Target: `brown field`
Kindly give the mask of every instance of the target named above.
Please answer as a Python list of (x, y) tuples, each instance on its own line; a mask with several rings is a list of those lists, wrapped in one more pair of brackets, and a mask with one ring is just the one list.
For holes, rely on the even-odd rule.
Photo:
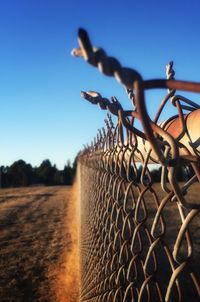
[(74, 201), (71, 187), (34, 187), (30, 188), (10, 189), (1, 189), (0, 194), (0, 302), (22, 301), (57, 302), (73, 302), (77, 301), (78, 291), (78, 273), (77, 236), (74, 209)]
[[(11, 189), (0, 189), (0, 196), (0, 302), (7, 302), (22, 301), (27, 302), (31, 301), (48, 302), (74, 302), (78, 301), (79, 274), (77, 234), (76, 201), (75, 193), (77, 189), (70, 187), (31, 187), (33, 188)], [(180, 219), (180, 215), (175, 202), (168, 202), (164, 210), (164, 216), (167, 227), (166, 239), (169, 246), (172, 250), (179, 230), (182, 223)], [(191, 265), (198, 279), (200, 279), (199, 266), (200, 268), (200, 216), (198, 214), (191, 223), (190, 228), (193, 240), (193, 254), (194, 258)], [(196, 182), (188, 193), (188, 202), (199, 202), (200, 185)], [(155, 204), (150, 193), (146, 193), (146, 204), (151, 223), (156, 211)], [(164, 197), (163, 193), (160, 188), (160, 184), (155, 184), (154, 187), (160, 199)], [(184, 240), (183, 246), (180, 253), (185, 254), (187, 250), (187, 245)], [(189, 212), (186, 209), (185, 216)]]

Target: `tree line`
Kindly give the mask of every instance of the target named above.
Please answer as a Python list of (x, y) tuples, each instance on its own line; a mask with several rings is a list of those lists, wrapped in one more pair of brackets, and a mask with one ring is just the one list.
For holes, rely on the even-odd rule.
[[(191, 166), (181, 165), (178, 167), (177, 167), (175, 175), (178, 182), (188, 181), (194, 174), (194, 172)], [(161, 167), (159, 167), (152, 169), (150, 172), (150, 176), (146, 173), (143, 178), (148, 182), (148, 181), (151, 177), (151, 181), (154, 182), (160, 182), (161, 180)], [(140, 182), (142, 175), (142, 166), (139, 166), (136, 177), (136, 182)], [(168, 181), (168, 178), (166, 174), (166, 181)]]
[(57, 169), (56, 165), (52, 165), (51, 161), (49, 159), (45, 159), (38, 167), (32, 167), (32, 165), (22, 160), (15, 161), (12, 165), (8, 166), (0, 166), (0, 185), (2, 188), (15, 187), (23, 187), (35, 185), (48, 185), (46, 186), (55, 185), (72, 185), (75, 176), (76, 164), (76, 158), (72, 165), (69, 160), (62, 171)]
[[(35, 185), (48, 185), (46, 186), (55, 185), (71, 185), (73, 182), (76, 173), (77, 157), (76, 157), (72, 165), (69, 160), (62, 171), (57, 169), (56, 165), (52, 165), (49, 159), (44, 160), (39, 167), (33, 167), (29, 164), (22, 160), (15, 161), (11, 166), (0, 166), (0, 187), (4, 188), (13, 187), (23, 187)], [(178, 181), (185, 181), (191, 178), (194, 173), (190, 166), (180, 166), (176, 173), (176, 177)], [(160, 182), (161, 178), (161, 167), (157, 167), (150, 172), (151, 181), (156, 182)], [(140, 182), (142, 174), (142, 166), (137, 167), (137, 175), (132, 171), (130, 171), (130, 175), (136, 182)], [(143, 180), (148, 182), (149, 177), (147, 174), (143, 176)]]

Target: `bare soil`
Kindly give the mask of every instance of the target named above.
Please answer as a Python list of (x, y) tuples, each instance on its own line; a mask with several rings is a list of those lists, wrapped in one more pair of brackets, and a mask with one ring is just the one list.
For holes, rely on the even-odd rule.
[(72, 187), (31, 187), (33, 188), (0, 189), (0, 302), (14, 302), (22, 301), (27, 302), (31, 301), (46, 302), (56, 301), (63, 302), (73, 302), (77, 301), (78, 291), (78, 271), (77, 238), (74, 228), (73, 215), (72, 206), (73, 202), (72, 191)]

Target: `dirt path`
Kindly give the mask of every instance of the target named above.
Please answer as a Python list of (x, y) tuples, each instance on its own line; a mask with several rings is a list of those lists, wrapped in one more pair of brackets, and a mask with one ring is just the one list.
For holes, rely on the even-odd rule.
[(77, 301), (77, 285), (76, 272), (72, 272), (74, 285), (72, 289), (67, 288), (69, 284), (68, 276), (70, 263), (72, 256), (70, 253), (73, 249), (74, 239), (69, 225), (68, 220), (72, 218), (69, 213), (70, 205), (72, 202), (72, 191), (71, 187), (36, 187), (34, 188), (0, 190), (0, 299), (2, 302), (7, 301), (11, 302), (24, 301), (24, 302), (35, 301), (44, 302), (59, 301)]

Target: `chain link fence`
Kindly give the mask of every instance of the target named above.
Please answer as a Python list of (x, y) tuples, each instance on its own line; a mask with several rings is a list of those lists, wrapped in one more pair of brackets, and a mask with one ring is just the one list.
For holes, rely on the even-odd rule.
[[(98, 104), (102, 110), (107, 110), (117, 118), (114, 124), (110, 114), (105, 121), (105, 127), (98, 130), (97, 136), (91, 144), (86, 146), (79, 156), (79, 168), (81, 215), (81, 234), (80, 238), (81, 260), (81, 288), (80, 301), (117, 301), (199, 301), (200, 295), (200, 224), (199, 220), (200, 198), (200, 163), (200, 106), (188, 99), (176, 93), (176, 89), (200, 92), (200, 84), (180, 81), (175, 81), (172, 61), (167, 66), (166, 74), (168, 79), (144, 81), (137, 71), (122, 67), (116, 59), (107, 56), (104, 50), (92, 47), (87, 33), (82, 28), (79, 32), (79, 48), (72, 52), (77, 56), (83, 56), (86, 61), (100, 69), (104, 74), (113, 76), (125, 86), (129, 98), (132, 104), (132, 110), (124, 110), (117, 98), (113, 97), (110, 101), (96, 92), (82, 92), (82, 96), (93, 104)], [(167, 88), (167, 95), (162, 101), (153, 119), (150, 118), (146, 108), (144, 90), (152, 88)], [(168, 102), (177, 109), (177, 114), (164, 122), (159, 121), (160, 116), (166, 109)], [(137, 119), (142, 123), (142, 130), (137, 127)]]

